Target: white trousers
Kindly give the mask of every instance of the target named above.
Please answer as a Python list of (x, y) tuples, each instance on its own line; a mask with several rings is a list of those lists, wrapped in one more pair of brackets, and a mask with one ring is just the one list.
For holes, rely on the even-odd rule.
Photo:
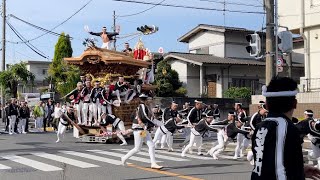
[(101, 121), (101, 111), (102, 109), (101, 104), (99, 100), (99, 99), (98, 97), (95, 103), (92, 103), (92, 111), (95, 122), (96, 123), (100, 123)]
[(187, 127), (188, 128), (184, 128), (183, 131), (184, 132), (183, 135), (185, 138), (184, 142), (182, 143), (183, 145), (187, 144), (190, 140), (191, 128)]
[(238, 133), (237, 135), (237, 139), (235, 151), (235, 155), (233, 156), (238, 157), (240, 156), (241, 146), (244, 138), (243, 134)]
[(140, 135), (142, 131), (138, 130), (133, 132), (134, 136), (134, 148), (127, 153), (123, 158), (124, 162), (125, 161), (135, 154), (139, 152), (140, 151), (144, 140), (145, 140), (149, 148), (149, 152), (151, 164), (152, 165), (156, 164), (155, 155), (155, 149), (154, 144), (152, 140), (151, 136), (149, 132), (148, 131), (145, 138), (141, 137), (141, 135)]
[(172, 150), (173, 142), (173, 137), (172, 133), (168, 131), (165, 127), (162, 126), (162, 129), (164, 132), (161, 131), (160, 127), (157, 129), (154, 137), (153, 142), (155, 143), (159, 141), (161, 142), (161, 148), (165, 147), (164, 146), (165, 141), (166, 142), (170, 150), (171, 148)]
[(246, 151), (246, 150), (249, 146), (251, 142), (251, 139), (247, 139), (244, 135), (244, 137), (241, 148), (241, 153), (247, 152)]
[(80, 100), (79, 104), (75, 104), (76, 109), (77, 113), (78, 124), (83, 124), (81, 123), (85, 122), (82, 117), (83, 115), (82, 116), (83, 112), (82, 114), (83, 108), (83, 102), (81, 101)]
[(243, 156), (243, 154), (249, 145), (250, 143), (250, 139), (248, 139), (242, 134), (238, 133), (237, 136), (237, 144), (235, 150), (235, 157)]
[[(82, 111), (83, 117), (83, 123), (88, 123), (88, 121), (90, 121), (91, 123), (92, 117), (92, 103), (85, 103), (84, 102)], [(88, 118), (88, 111), (89, 113), (89, 119)]]
[(108, 105), (103, 105), (102, 108), (102, 112), (107, 114), (111, 114), (112, 116), (112, 108), (110, 104), (106, 104)]
[(17, 116), (16, 115), (13, 115), (9, 116), (9, 123), (8, 130), (9, 128), (9, 133), (13, 133), (14, 131), (14, 129), (16, 121)]
[(247, 160), (249, 161), (251, 165), (254, 165), (254, 161), (253, 152), (250, 150), (247, 154)]
[[(135, 97), (136, 93), (136, 92), (131, 89), (131, 90), (128, 90), (127, 95), (126, 93), (125, 99), (128, 103), (129, 102)], [(131, 91), (133, 91), (130, 97), (128, 99), (128, 96), (130, 92)]]
[(121, 131), (117, 133), (117, 137), (123, 142), (121, 143), (127, 143), (124, 137), (123, 138), (123, 133), (125, 136), (125, 130), (126, 132), (125, 128), (123, 120), (122, 122), (121, 120), (118, 124), (118, 125), (116, 129), (117, 131)]
[(123, 97), (124, 95), (124, 101), (127, 102), (128, 102), (128, 97), (130, 93), (131, 90), (130, 89), (126, 91), (120, 93), (120, 96)]
[(66, 131), (67, 127), (67, 126), (64, 125), (60, 122), (59, 122), (57, 134), (57, 141), (58, 143), (61, 139), (61, 137), (62, 139)]
[(35, 128), (37, 129), (42, 128), (43, 122), (43, 117), (38, 117), (34, 120), (36, 121), (35, 124)]
[(320, 156), (320, 148), (316, 146), (312, 143), (311, 142), (312, 153), (308, 154), (313, 158), (319, 158)]
[(209, 153), (212, 157), (213, 153), (215, 155), (217, 155), (224, 150), (225, 143), (224, 136), (225, 131), (222, 129), (220, 129), (217, 134), (217, 136), (218, 144), (213, 147), (209, 150)]
[(18, 126), (18, 132), (21, 133), (25, 133), (26, 122), (26, 118), (21, 118), (23, 119), (20, 119)]
[(109, 42), (105, 43), (102, 43), (101, 49), (102, 48), (110, 49), (109, 48)]
[(185, 154), (195, 143), (197, 150), (198, 148), (198, 153), (201, 153), (202, 140), (202, 136), (200, 135), (196, 135), (198, 136), (194, 135), (191, 131), (190, 135), (190, 139), (189, 143), (184, 149), (182, 152), (182, 154)]

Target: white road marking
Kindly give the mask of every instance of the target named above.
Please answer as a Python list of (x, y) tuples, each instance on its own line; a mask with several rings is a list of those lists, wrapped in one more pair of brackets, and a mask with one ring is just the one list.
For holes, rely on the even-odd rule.
[(54, 166), (50, 165), (40, 162), (34, 160), (19, 156), (13, 155), (5, 155), (7, 156), (2, 156), (2, 158), (18, 163), (28, 166), (32, 167), (33, 168), (43, 171), (57, 171), (62, 170), (61, 168)]
[(89, 154), (85, 153), (78, 152), (72, 151), (59, 151), (62, 153), (71, 155), (80, 157), (89, 159), (93, 160), (107, 163), (117, 165), (121, 165), (121, 161), (120, 160), (116, 160), (103, 157)]
[(11, 169), (13, 169), (11, 167), (0, 164), (0, 170)]
[(72, 159), (61, 156), (56, 155), (52, 154), (45, 153), (39, 152), (41, 153), (32, 153), (33, 155), (48, 159), (60, 162), (74, 166), (82, 168), (87, 168), (96, 167), (100, 167), (97, 165), (93, 164), (84, 162), (77, 160)]

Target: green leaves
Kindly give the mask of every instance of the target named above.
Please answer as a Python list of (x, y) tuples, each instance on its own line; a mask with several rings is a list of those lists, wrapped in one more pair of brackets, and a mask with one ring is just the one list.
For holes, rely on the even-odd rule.
[(6, 89), (8, 89), (4, 91), (9, 92), (9, 93), (11, 97), (17, 97), (17, 89), (18, 83), (22, 83), (25, 85), (28, 83), (32, 83), (32, 86), (35, 78), (35, 76), (32, 72), (28, 71), (25, 63), (23, 62), (20, 63), (11, 65), (9, 65), (7, 70), (0, 72), (0, 85)]
[(159, 62), (157, 66), (158, 72), (156, 75), (156, 79), (155, 77), (157, 88), (157, 96), (165, 97), (180, 96), (186, 96), (184, 95), (188, 92), (187, 91), (186, 89), (182, 87), (182, 83), (180, 82), (178, 73), (174, 70), (172, 70), (170, 65), (167, 61), (163, 60)]
[(55, 44), (55, 49), (53, 63), (54, 66), (59, 66), (63, 60), (63, 58), (68, 57), (72, 57), (73, 49), (72, 51), (71, 42), (69, 36), (70, 35), (65, 35), (65, 33), (61, 33), (61, 34), (56, 45)]
[(249, 99), (251, 98), (251, 92), (249, 88), (245, 87), (230, 87), (229, 89), (224, 92), (224, 96), (227, 98), (231, 98), (236, 99), (238, 98)]
[(64, 72), (68, 71), (68, 69), (67, 65), (64, 61), (63, 58), (68, 57), (72, 57), (73, 49), (72, 51), (71, 42), (69, 36), (62, 33), (59, 38), (57, 43), (55, 46), (54, 58), (52, 64), (51, 63), (48, 71), (55, 81), (58, 82), (65, 81), (67, 78), (67, 74)]
[(50, 64), (48, 72), (49, 74), (52, 78), (52, 80), (55, 84), (56, 90), (59, 94), (63, 96), (68, 93), (75, 88), (80, 76), (80, 72), (79, 68), (75, 66), (69, 65), (63, 60), (63, 58), (68, 57), (72, 57), (73, 49), (72, 51), (71, 42), (69, 36), (62, 33), (59, 38), (57, 43), (55, 46), (54, 58), (52, 64)]

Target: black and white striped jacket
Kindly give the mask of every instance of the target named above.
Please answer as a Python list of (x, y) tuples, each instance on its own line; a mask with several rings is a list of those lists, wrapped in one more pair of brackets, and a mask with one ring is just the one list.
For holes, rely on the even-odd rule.
[(256, 130), (255, 129), (258, 123), (260, 123), (265, 117), (266, 116), (262, 116), (259, 112), (260, 111), (256, 112), (257, 113), (253, 114), (250, 120), (250, 126), (252, 130)]
[(200, 122), (200, 121), (202, 118), (202, 110), (200, 109), (198, 109), (194, 107), (189, 111), (187, 118), (189, 124), (195, 124), (199, 122)]
[(256, 129), (252, 137), (252, 149), (254, 156), (254, 168), (251, 175), (251, 180), (300, 180), (305, 179), (304, 174), (304, 168), (301, 141), (299, 137), (299, 132), (291, 120), (284, 115), (280, 114), (275, 114), (269, 113), (268, 117), (265, 120), (258, 124)]

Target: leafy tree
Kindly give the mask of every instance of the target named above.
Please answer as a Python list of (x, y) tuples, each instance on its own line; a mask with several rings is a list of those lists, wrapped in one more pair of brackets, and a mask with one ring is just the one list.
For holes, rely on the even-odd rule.
[(157, 96), (166, 97), (179, 96), (183, 96), (187, 93), (186, 89), (182, 86), (182, 82), (180, 82), (178, 73), (174, 70), (172, 70), (170, 64), (165, 60), (158, 62), (157, 67), (158, 71), (156, 75), (155, 81), (157, 86)]
[(66, 34), (62, 33), (59, 38), (57, 43), (55, 46), (54, 58), (51, 64), (50, 65), (48, 72), (49, 72), (50, 78), (55, 85), (56, 89), (56, 91), (62, 95), (66, 94), (76, 87), (76, 83), (78, 82), (80, 74), (80, 70), (76, 67), (71, 65), (66, 64), (66, 62), (64, 62), (63, 58), (68, 57), (72, 57), (73, 49), (72, 51), (71, 43), (69, 35), (64, 35)]
[(0, 72), (0, 84), (5, 90), (5, 91), (9, 93), (11, 97), (17, 98), (18, 92), (17, 93), (18, 85), (19, 83), (23, 83), (25, 85), (31, 82), (32, 86), (35, 78), (35, 75), (31, 72), (27, 70), (26, 64), (23, 62), (20, 63), (11, 65), (9, 65), (7, 70)]
[(246, 99), (250, 99), (251, 95), (251, 90), (249, 88), (245, 87), (230, 87), (229, 89), (224, 92), (224, 96), (227, 98), (231, 98), (236, 99), (241, 98)]

